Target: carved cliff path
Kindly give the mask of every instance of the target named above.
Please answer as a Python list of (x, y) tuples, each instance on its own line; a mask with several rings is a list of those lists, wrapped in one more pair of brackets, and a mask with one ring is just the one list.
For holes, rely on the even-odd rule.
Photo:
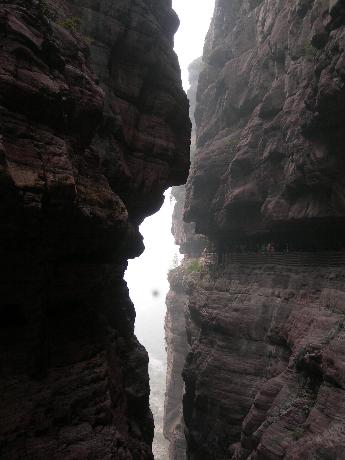
[[(339, 251), (325, 251), (321, 252), (285, 252), (263, 253), (227, 253), (219, 255), (219, 260), (222, 265), (227, 266), (232, 264), (247, 265), (266, 265), (297, 266), (316, 267), (323, 266), (330, 267), (345, 266), (345, 252)], [(212, 254), (213, 258), (217, 256)]]

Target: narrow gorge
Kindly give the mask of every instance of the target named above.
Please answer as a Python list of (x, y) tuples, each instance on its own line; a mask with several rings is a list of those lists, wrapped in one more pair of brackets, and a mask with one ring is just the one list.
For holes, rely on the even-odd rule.
[[(217, 0), (213, 19), (206, 39), (197, 89), (195, 114), (196, 150), (186, 188), (178, 188), (175, 194), (178, 200), (174, 213), (173, 232), (185, 256), (181, 265), (170, 273), (170, 291), (167, 301), (166, 335), (168, 346), (168, 366), (165, 429), (170, 442), (170, 460), (214, 460), (345, 459), (345, 385), (344, 381), (345, 259), (344, 225), (345, 221), (344, 141), (345, 97), (345, 5), (343, 1), (305, 0), (281, 1), (277, 0), (233, 1)], [(178, 449), (182, 443), (186, 451)]]
[[(345, 129), (345, 0), (216, 0), (202, 55), (189, 65), (190, 89), (185, 94), (173, 39), (180, 23), (171, 0), (4, 0), (0, 2), (0, 233), (1, 274), (0, 281), (0, 459), (10, 460), (153, 460), (154, 421), (150, 406), (149, 356), (134, 332), (136, 314), (124, 276), (129, 261), (145, 251), (139, 225), (162, 207), (167, 189), (176, 200), (171, 230), (184, 258), (170, 273), (165, 326), (167, 357), (164, 434), (170, 445), (167, 460), (345, 460)], [(190, 26), (190, 41), (198, 25), (199, 8)]]

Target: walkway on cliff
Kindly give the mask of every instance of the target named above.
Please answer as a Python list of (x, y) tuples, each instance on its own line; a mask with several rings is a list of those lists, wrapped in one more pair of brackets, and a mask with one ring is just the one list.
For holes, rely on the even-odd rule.
[(340, 266), (345, 265), (345, 251), (326, 251), (322, 252), (295, 252), (257, 253), (253, 252), (243, 253), (224, 253), (219, 255), (218, 260), (218, 264), (227, 265), (233, 264), (264, 265), (298, 266)]

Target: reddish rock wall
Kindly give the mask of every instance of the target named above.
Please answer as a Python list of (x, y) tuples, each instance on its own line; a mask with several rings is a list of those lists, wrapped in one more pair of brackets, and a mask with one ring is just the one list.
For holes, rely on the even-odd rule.
[[(344, 60), (345, 6), (343, 1), (309, 0), (276, 1), (266, 0), (217, 0), (214, 16), (206, 42), (204, 57), (205, 67), (200, 74), (196, 108), (197, 150), (187, 185), (185, 219), (196, 224), (196, 232), (206, 235), (216, 246), (220, 255), (226, 245), (248, 242), (254, 244), (278, 233), (299, 243), (301, 253), (309, 248), (308, 240), (315, 236), (313, 251), (325, 248), (316, 246), (328, 238), (343, 243), (345, 209), (344, 194), (344, 133), (345, 95)], [(343, 268), (321, 255), (311, 260), (309, 252), (295, 259), (282, 256), (277, 264), (266, 254), (258, 264), (245, 257), (227, 257), (227, 265), (204, 269), (199, 273), (184, 272), (185, 294), (189, 295), (186, 325), (190, 349), (183, 373), (185, 383), (184, 412), (189, 460), (214, 460), (343, 459), (345, 445), (343, 400), (345, 395), (343, 358), (344, 284)]]
[[(164, 413), (164, 435), (169, 441), (169, 460), (186, 460), (186, 445), (184, 433), (184, 426), (182, 402), (184, 391), (184, 383), (182, 377), (182, 372), (188, 351), (188, 347), (185, 323), (185, 314), (188, 298), (183, 278), (183, 271), (177, 268), (170, 271), (169, 276), (170, 289), (166, 299), (167, 311), (165, 321), (165, 333), (167, 348), (167, 366), (166, 391)], [(180, 246), (179, 250), (184, 256), (184, 260), (188, 265), (188, 258), (192, 255), (199, 256), (204, 248), (207, 240), (201, 235), (195, 234), (193, 223), (187, 223), (183, 221), (183, 216), (185, 200), (185, 185), (172, 188), (172, 194), (176, 201), (172, 218), (172, 233), (175, 239), (175, 243)], [(189, 65), (189, 76), (190, 88), (187, 93), (190, 104), (190, 116), (192, 123), (191, 158), (192, 162), (195, 151), (195, 126), (194, 113), (196, 101), (196, 94), (199, 75), (202, 67), (202, 61), (200, 57)]]
[(342, 124), (345, 109), (344, 56), (345, 11), (343, 1), (313, 0), (261, 0), (229, 1), (217, 0), (214, 17), (206, 41), (204, 57), (206, 64), (199, 81), (196, 115), (197, 131), (197, 157), (187, 187), (186, 220), (196, 222), (197, 231), (218, 238), (240, 238), (278, 230), (314, 233), (316, 223), (319, 232), (329, 230), (332, 224), (339, 227), (339, 236), (343, 234), (345, 212), (343, 172), (344, 168), (344, 132)]
[(179, 267), (169, 272), (169, 277), (170, 289), (166, 299), (167, 311), (165, 321), (165, 332), (167, 348), (167, 367), (166, 390), (164, 413), (164, 435), (169, 441), (169, 460), (186, 460), (186, 445), (184, 433), (185, 427), (183, 416), (182, 402), (184, 391), (184, 383), (182, 377), (182, 372), (188, 350), (187, 336), (185, 322), (185, 311), (188, 299)]
[(187, 328), (191, 351), (187, 357), (184, 375), (186, 390), (184, 401), (184, 416), (187, 429), (189, 459), (309, 459), (342, 459), (345, 441), (342, 428), (344, 415), (342, 403), (345, 393), (342, 377), (344, 373), (343, 359), (344, 281), (343, 267), (328, 267), (326, 263), (320, 267), (234, 264), (201, 275), (189, 281), (189, 302)]
[[(176, 201), (172, 218), (172, 233), (175, 239), (175, 244), (179, 246), (180, 253), (188, 255), (199, 255), (205, 246), (205, 238), (201, 235), (195, 234), (195, 224), (185, 222), (183, 218), (185, 203), (186, 189), (185, 184), (181, 186), (172, 188), (172, 194)], [(189, 113), (192, 124), (191, 143), (191, 162), (193, 162), (196, 150), (196, 127), (194, 115), (196, 106), (196, 99), (199, 76), (203, 66), (202, 58), (197, 58), (188, 66), (190, 87), (187, 92), (188, 99), (190, 104)]]
[(0, 188), (2, 195), (0, 206), (1, 301), (0, 344), (0, 457), (6, 459), (152, 459), (151, 447), (153, 424), (148, 402), (149, 390), (146, 352), (133, 335), (135, 314), (123, 277), (127, 258), (139, 255), (144, 248), (137, 228), (143, 218), (160, 208), (165, 188), (183, 183), (188, 173), (190, 130), (187, 100), (182, 90), (177, 59), (172, 50), (173, 35), (179, 23), (169, 1), (146, 2), (141, 0), (109, 2), (105, 0), (74, 1), (12, 0), (0, 4), (0, 114)]

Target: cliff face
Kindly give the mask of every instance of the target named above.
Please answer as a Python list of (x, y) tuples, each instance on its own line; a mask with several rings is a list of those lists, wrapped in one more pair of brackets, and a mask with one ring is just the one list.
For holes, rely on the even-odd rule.
[(6, 459), (151, 459), (153, 424), (148, 402), (149, 390), (146, 353), (133, 334), (135, 314), (123, 276), (127, 258), (139, 255), (144, 246), (137, 228), (142, 220), (161, 206), (164, 189), (184, 182), (188, 173), (190, 130), (187, 100), (182, 90), (177, 59), (172, 50), (173, 35), (178, 25), (170, 0), (109, 2), (105, 0), (79, 1), (11, 0), (0, 5), (1, 48), (0, 53), (0, 141), (1, 237), (0, 250), (2, 263), (0, 345), (0, 457)]
[(196, 222), (197, 233), (213, 234), (213, 239), (242, 239), (272, 232), (285, 236), (294, 232), (321, 239), (332, 229), (335, 238), (342, 239), (345, 218), (343, 168), (344, 131), (342, 125), (345, 104), (344, 65), (344, 3), (340, 0), (295, 0), (287, 2), (283, 0), (227, 1), (217, 0), (214, 17), (206, 40), (204, 58), (206, 64), (199, 81), (196, 112), (198, 159), (194, 164), (187, 189), (185, 220)]
[(342, 428), (345, 415), (343, 405), (345, 396), (343, 355), (344, 351), (344, 267), (330, 267), (315, 255), (315, 266), (290, 264), (286, 258), (281, 265), (254, 263), (255, 259), (228, 265), (213, 273), (203, 274), (190, 288), (187, 328), (191, 350), (187, 358), (184, 374), (186, 389), (184, 400), (184, 410), (189, 458), (194, 460), (213, 459), (339, 459), (343, 458), (345, 440)]
[[(197, 149), (187, 186), (185, 220), (195, 223), (196, 233), (203, 233), (215, 246), (221, 263), (202, 268), (196, 264), (183, 267), (179, 285), (186, 296), (186, 329), (190, 348), (183, 373), (185, 383), (184, 416), (188, 456), (189, 460), (343, 459), (345, 446), (343, 402), (345, 395), (343, 355), (344, 279), (343, 233), (345, 216), (343, 162), (344, 131), (342, 125), (345, 108), (345, 6), (343, 1), (302, 0), (284, 1), (218, 1), (206, 42), (204, 56), (205, 66), (200, 75), (196, 105)], [(258, 246), (271, 240), (298, 252), (268, 254), (258, 252)]]
[(185, 363), (185, 359), (188, 352), (188, 347), (185, 323), (185, 311), (188, 299), (183, 282), (180, 276), (181, 273), (179, 269), (174, 269), (169, 274), (170, 291), (167, 296), (166, 301), (167, 311), (165, 321), (165, 329), (167, 349), (167, 366), (166, 391), (164, 413), (164, 435), (169, 441), (169, 460), (186, 460), (186, 446), (184, 433), (185, 427), (183, 417), (182, 400), (184, 392), (184, 383), (182, 377), (182, 371)]
[[(185, 184), (181, 186), (172, 188), (172, 194), (176, 201), (174, 208), (172, 219), (172, 233), (175, 239), (175, 244), (180, 245), (180, 254), (198, 255), (205, 246), (205, 238), (201, 235), (195, 234), (195, 224), (185, 222), (183, 218), (185, 202), (186, 190)], [(199, 75), (203, 67), (203, 63), (201, 58), (198, 58), (189, 65), (189, 79), (190, 87), (187, 93), (190, 106), (189, 111), (190, 119), (192, 123), (191, 144), (191, 160), (193, 163), (196, 149), (196, 128), (194, 115), (196, 107), (196, 99)]]
[[(182, 377), (182, 372), (188, 351), (188, 347), (185, 323), (185, 312), (188, 299), (183, 272), (179, 267), (170, 271), (169, 276), (170, 289), (166, 299), (167, 311), (165, 321), (165, 333), (167, 348), (167, 362), (166, 391), (164, 413), (164, 435), (169, 441), (169, 460), (186, 460), (186, 446), (184, 432), (185, 427), (183, 417), (182, 399), (184, 392), (184, 383)], [(172, 218), (172, 233), (175, 239), (175, 243), (180, 246), (180, 252), (184, 254), (184, 264), (187, 264), (190, 256), (199, 256), (205, 245), (205, 237), (195, 234), (193, 223), (187, 223), (183, 221), (183, 216), (185, 200), (185, 185), (180, 186), (172, 188), (172, 194), (176, 201)], [(187, 93), (190, 105), (189, 113), (192, 124), (191, 155), (192, 160), (195, 153), (195, 125), (194, 114), (196, 102), (196, 95), (199, 75), (203, 65), (200, 57), (189, 65), (189, 76), (190, 88)]]

